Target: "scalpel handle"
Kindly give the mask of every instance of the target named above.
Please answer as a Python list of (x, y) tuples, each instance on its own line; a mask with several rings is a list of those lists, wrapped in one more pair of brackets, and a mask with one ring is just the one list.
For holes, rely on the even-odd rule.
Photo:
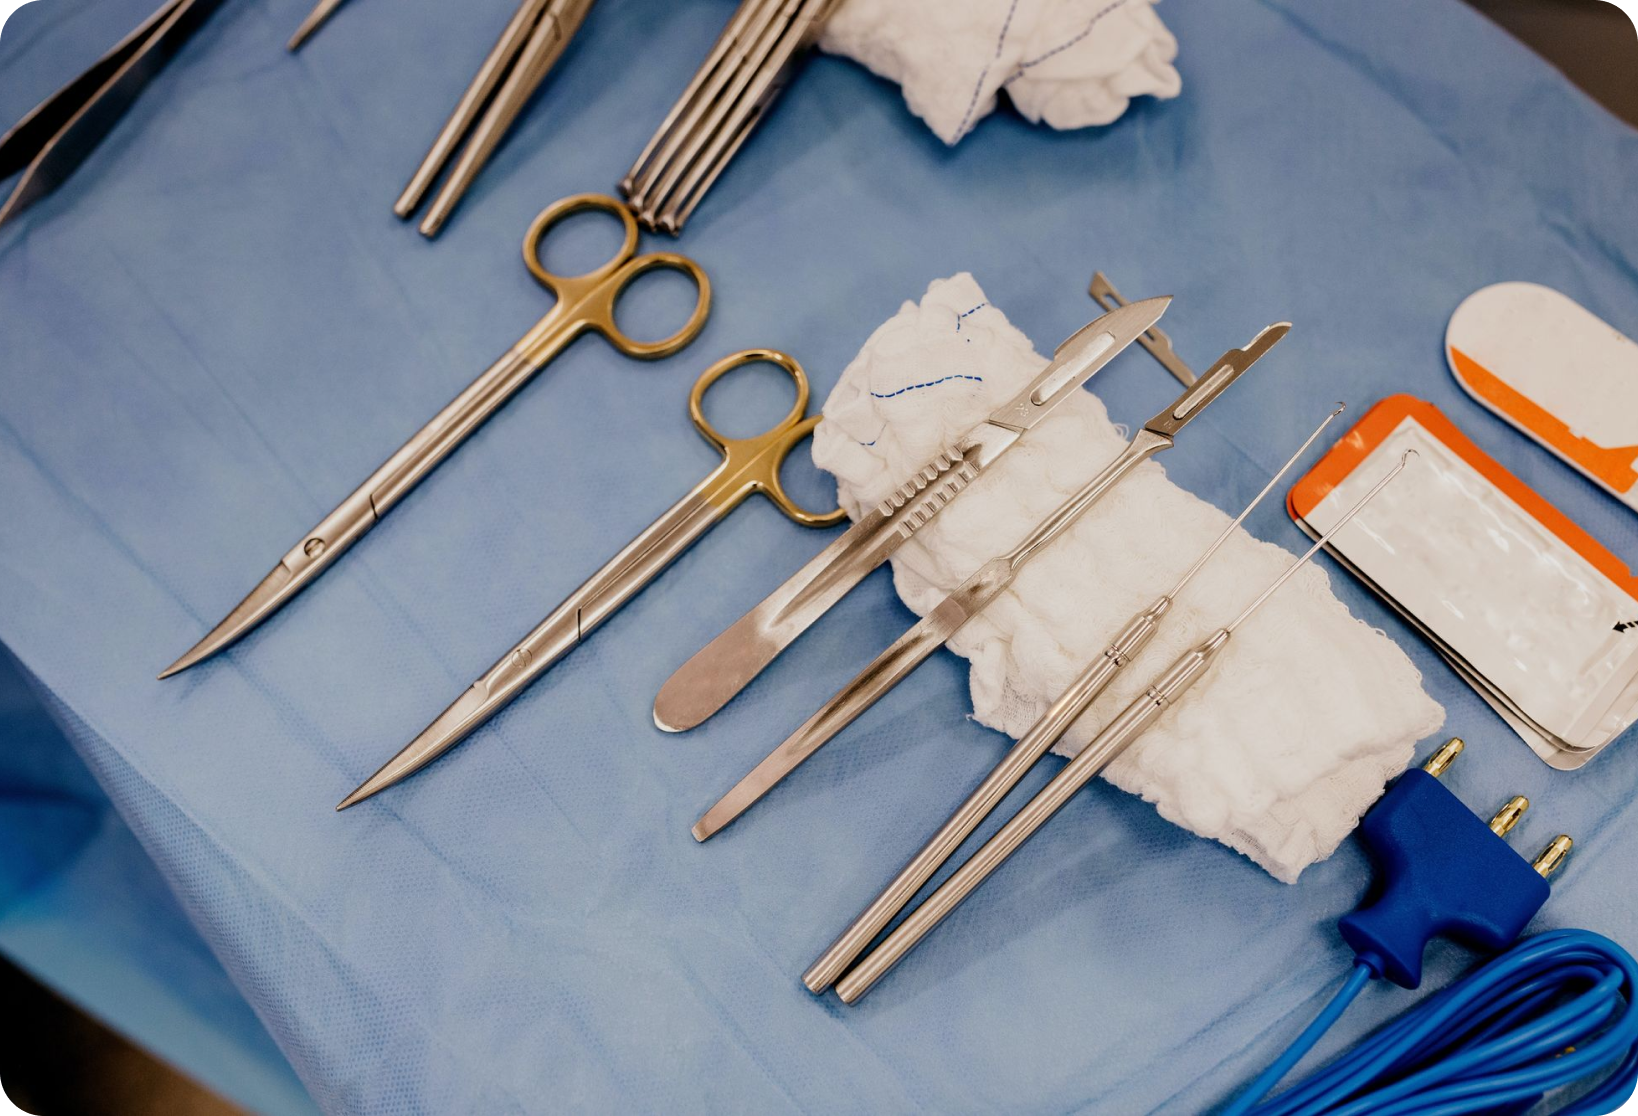
[(1150, 641), (1171, 601), (1164, 597), (1135, 617), (1046, 711), (921, 850), (803, 975), (804, 984), (816, 995), (830, 987), (1040, 759), (1055, 745), (1126, 665)]
[(943, 452), (800, 569), (769, 596), (680, 667), (665, 683), (655, 701), (654, 720), (666, 732), (690, 730), (720, 710), (807, 628), (934, 517), (1018, 436), (1018, 433), (983, 422), (953, 447)]
[(934, 612), (909, 630), (814, 714), (709, 809), (691, 829), (696, 840), (705, 841), (743, 813), (913, 671), (948, 639), (948, 631)]

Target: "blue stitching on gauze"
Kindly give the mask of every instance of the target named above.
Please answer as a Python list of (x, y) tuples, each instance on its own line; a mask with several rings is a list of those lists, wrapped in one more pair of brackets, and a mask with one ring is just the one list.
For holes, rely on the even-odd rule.
[(1007, 79), (1007, 84), (1014, 80), (1026, 70), (1041, 63), (1072, 46), (1087, 37), (1095, 25), (1103, 18), (1115, 10), (1125, 5), (1129, 0), (1115, 0), (1104, 8), (1093, 14), (1086, 27), (1077, 35), (1060, 45), (1033, 59), (1019, 64), (1012, 76)]
[(960, 333), (961, 327), (961, 323), (964, 318), (971, 315), (988, 306), (986, 301), (959, 315), (956, 321), (956, 331)]
[(984, 82), (995, 61), (999, 60), (1006, 36), (1019, 0), (1013, 0), (999, 34), (994, 58), (983, 69), (976, 83), (968, 106), (956, 133), (957, 141), (965, 135)]
[(889, 393), (884, 393), (869, 392), (873, 398), (888, 399), (912, 391), (937, 385), (952, 380), (969, 380), (982, 383), (982, 377), (964, 374), (952, 374), (933, 381), (909, 385)]

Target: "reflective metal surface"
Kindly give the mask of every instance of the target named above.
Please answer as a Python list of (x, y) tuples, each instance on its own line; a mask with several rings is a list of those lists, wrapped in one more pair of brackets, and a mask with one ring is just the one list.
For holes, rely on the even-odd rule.
[(646, 227), (677, 234), (793, 74), (840, 0), (743, 0), (708, 55), (620, 185)]
[(87, 69), (33, 109), (0, 138), (0, 181), (22, 172), (0, 208), (0, 227), (65, 182), (119, 121), (135, 99), (221, 0), (166, 0), (149, 17)]
[(1171, 590), (1131, 619), (1102, 652), (1064, 691), (921, 850), (804, 974), (804, 984), (815, 994), (829, 988), (1012, 789), (1086, 711), (1121, 670), (1147, 645), (1178, 595), (1342, 411), (1341, 404), (1326, 417), (1259, 492), (1196, 559)]
[[(1320, 550), (1326, 539), (1319, 541), (1291, 563), (1239, 616), (1178, 658), (1143, 693), (1111, 720), (1061, 771), (963, 865), (835, 985), (839, 998), (850, 1004), (862, 996), (1085, 785), (1153, 725), (1160, 715), (1202, 677), (1238, 628)], [(1327, 536), (1340, 529), (1405, 468), (1407, 456), (1352, 507)]]
[(1155, 298), (1106, 314), (1061, 343), (1050, 366), (1022, 393), (937, 456), (757, 606), (680, 667), (665, 683), (655, 701), (654, 720), (665, 731), (681, 731), (697, 726), (720, 709), (808, 627), (922, 527), (1035, 424), (1163, 315), (1170, 298)]
[(298, 50), (339, 8), (345, 0), (319, 0), (301, 23), (287, 44), (286, 50), (293, 52)]
[[(1193, 385), (1197, 376), (1175, 351), (1171, 337), (1156, 325), (1137, 338), (1139, 343), (1184, 386)], [(1130, 303), (1101, 271), (1096, 271), (1089, 287), (1089, 294), (1100, 307), (1107, 311)]]
[[(1038, 525), (1010, 551), (987, 562), (858, 675), (712, 807), (692, 828), (693, 836), (702, 842), (731, 822), (897, 684), (1012, 584), (1027, 562), (1056, 539), (1146, 459), (1173, 445), (1175, 435), (1287, 333), (1289, 324), (1267, 326), (1247, 347), (1226, 352), (1209, 372), (1142, 428), (1124, 451)], [(1009, 405), (1026, 422), (1040, 421), (1036, 400), (1043, 388), (1033, 385)]]
[[(163, 679), (193, 665), (235, 642), (312, 582), (485, 421), (577, 337), (588, 331), (599, 333), (624, 354), (646, 360), (668, 356), (692, 342), (703, 326), (711, 304), (709, 278), (691, 259), (672, 253), (637, 254), (638, 228), (627, 208), (613, 198), (587, 194), (563, 199), (539, 214), (524, 239), (524, 261), (535, 278), (556, 297), (553, 308), (496, 362), (440, 412), (314, 528), (306, 533), (233, 611), (192, 648), (158, 676)], [(698, 290), (697, 303), (688, 321), (671, 337), (653, 343), (633, 339), (616, 324), (615, 309), (621, 295), (637, 276), (656, 269), (672, 269), (690, 276)], [(580, 276), (562, 276), (549, 272), (542, 262), (541, 245), (553, 226), (572, 214), (594, 209), (616, 215), (626, 232), (622, 248), (599, 268)]]
[(435, 139), (429, 151), (392, 208), (399, 217), (408, 219), (414, 212), (465, 136), (467, 143), (419, 226), (422, 235), (435, 237), (580, 26), (595, 0), (523, 0)]
[[(426, 729), (336, 807), (342, 810), (413, 774), (455, 746), (559, 660), (660, 573), (706, 531), (754, 492), (767, 496), (787, 517), (807, 527), (834, 526), (846, 517), (839, 508), (819, 516), (800, 507), (785, 493), (778, 474), (792, 448), (814, 431), (820, 416), (806, 417), (810, 385), (796, 360), (775, 350), (756, 349), (734, 354), (708, 368), (696, 382), (689, 397), (689, 413), (700, 433), (723, 454), (723, 462), (667, 512), (610, 560), (471, 686)], [(728, 371), (751, 363), (771, 363), (783, 369), (796, 384), (796, 401), (787, 416), (765, 433), (746, 439), (729, 439), (711, 426), (702, 409), (706, 390)]]

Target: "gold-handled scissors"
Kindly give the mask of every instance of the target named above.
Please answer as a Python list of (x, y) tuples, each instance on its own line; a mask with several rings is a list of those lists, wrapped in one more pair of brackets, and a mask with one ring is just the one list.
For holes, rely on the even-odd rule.
[[(670, 356), (691, 342), (702, 329), (710, 307), (710, 281), (693, 260), (671, 252), (636, 255), (639, 233), (634, 216), (620, 201), (602, 195), (582, 194), (558, 201), (538, 215), (523, 241), (524, 260), (533, 276), (555, 296), (556, 304), (527, 333), (368, 478), (357, 490), (302, 538), (236, 608), (190, 650), (158, 676), (163, 679), (189, 667), (238, 640), (312, 582), (460, 444), (578, 336), (590, 330), (601, 334), (621, 353), (644, 360)], [(637, 341), (616, 323), (615, 308), (624, 291), (639, 275), (659, 269), (677, 270), (690, 277), (697, 288), (697, 302), (689, 319), (673, 337), (651, 342)], [(613, 213), (624, 225), (624, 244), (612, 258), (593, 271), (577, 276), (562, 276), (546, 270), (540, 248), (552, 228), (570, 215), (590, 210)]]
[[(732, 355), (707, 368), (692, 388), (687, 409), (698, 431), (724, 455), (720, 465), (581, 586), (393, 758), (343, 800), (336, 809), (345, 809), (415, 773), (464, 739), (573, 648), (662, 571), (703, 534), (754, 492), (767, 496), (789, 518), (806, 527), (828, 527), (844, 519), (841, 508), (821, 515), (805, 511), (786, 494), (780, 482), (780, 467), (792, 449), (815, 429), (820, 416), (804, 417), (810, 395), (807, 379), (800, 365), (787, 354), (767, 349), (754, 349)], [(772, 363), (787, 372), (796, 386), (796, 400), (787, 416), (764, 434), (744, 439), (729, 439), (716, 430), (703, 413), (703, 398), (709, 387), (729, 371), (750, 363)]]

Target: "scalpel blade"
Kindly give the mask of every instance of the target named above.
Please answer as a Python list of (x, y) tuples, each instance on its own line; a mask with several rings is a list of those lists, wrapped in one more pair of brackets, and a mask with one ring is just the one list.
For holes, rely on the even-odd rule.
[(675, 732), (693, 728), (718, 711), (805, 630), (924, 525), (1019, 438), (1162, 317), (1171, 298), (1145, 299), (1102, 316), (1060, 344), (1049, 367), (1015, 398), (932, 461), (753, 609), (679, 668), (663, 686), (655, 702), (654, 721), (661, 729)]

